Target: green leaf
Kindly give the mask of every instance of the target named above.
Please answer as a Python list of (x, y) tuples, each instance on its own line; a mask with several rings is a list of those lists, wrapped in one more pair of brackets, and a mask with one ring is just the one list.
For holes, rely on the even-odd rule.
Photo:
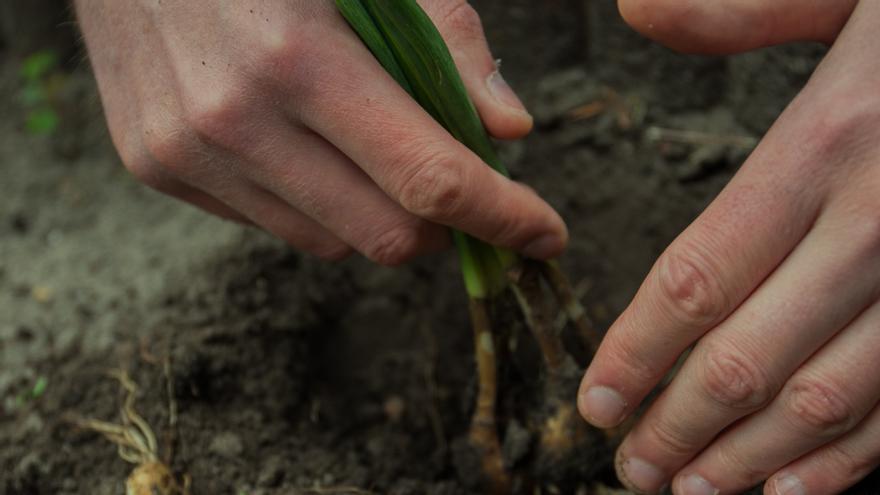
[(445, 41), (429, 17), (414, 0), (360, 0), (380, 30), (412, 88), (415, 99), (442, 125), (456, 138), (473, 151), (494, 169), (505, 176), (509, 174), (498, 158), (493, 145), (469, 96)]
[[(335, 0), (339, 10), (386, 71), (437, 121), (454, 137), (464, 144), (495, 170), (505, 176), (510, 176), (500, 160), (464, 85), (453, 59), (441, 35), (427, 15), (414, 0)], [(462, 272), (468, 294), (474, 298), (486, 298), (499, 292), (507, 283), (505, 271), (517, 258), (513, 253), (489, 245), (464, 233), (453, 231), (453, 240), (459, 255)]]
[(37, 81), (58, 67), (58, 56), (53, 50), (43, 50), (34, 53), (27, 57), (23, 60), (20, 72), (22, 77), (28, 81)]
[(360, 0), (336, 0), (336, 4), (339, 10), (367, 47), (390, 75), (412, 96), (413, 92), (408, 81), (381, 32), (378, 29), (374, 21), (363, 5)]
[(31, 397), (35, 399), (38, 398), (44, 394), (48, 385), (48, 379), (44, 376), (40, 376), (35, 383), (31, 391)]
[(26, 119), (25, 126), (26, 130), (31, 134), (44, 135), (53, 133), (57, 129), (59, 122), (59, 115), (50, 107), (44, 107), (35, 109), (29, 112)]

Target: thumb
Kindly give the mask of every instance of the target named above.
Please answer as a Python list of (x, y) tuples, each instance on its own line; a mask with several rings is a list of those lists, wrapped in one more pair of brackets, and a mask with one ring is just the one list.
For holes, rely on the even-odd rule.
[(618, 6), (621, 14), (628, 24), (640, 33), (673, 49), (689, 53), (716, 54), (734, 53), (794, 41), (817, 41), (832, 44), (849, 17), (859, 0), (618, 0)]
[(419, 2), (437, 26), (448, 46), (467, 89), (487, 130), (495, 137), (503, 139), (513, 139), (523, 137), (532, 129), (532, 118), (520, 100), (501, 75), (488, 47), (479, 15), (465, 0), (420, 0)]

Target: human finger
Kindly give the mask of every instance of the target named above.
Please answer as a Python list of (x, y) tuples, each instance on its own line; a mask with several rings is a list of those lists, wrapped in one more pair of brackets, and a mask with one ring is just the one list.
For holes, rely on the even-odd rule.
[[(578, 398), (580, 413), (594, 425), (605, 428), (616, 426), (632, 413), (684, 351), (707, 332), (720, 323), (775, 269), (807, 232), (818, 212), (822, 194), (803, 195), (795, 188), (766, 187), (769, 180), (796, 183), (803, 180), (800, 170), (787, 167), (778, 160), (778, 145), (771, 141), (757, 149), (738, 174), (712, 204), (663, 253), (648, 275), (631, 303), (607, 332), (582, 381)], [(776, 176), (767, 178), (763, 172), (764, 161), (777, 163)]]
[(250, 160), (254, 165), (247, 167), (246, 175), (299, 211), (308, 215), (327, 230), (371, 260), (384, 265), (398, 265), (420, 254), (437, 251), (449, 245), (449, 233), (444, 227), (424, 220), (405, 210), (390, 198), (357, 166), (320, 136), (306, 130), (296, 129), (279, 120), (271, 122), (272, 136), (249, 150)]
[(815, 494), (830, 495), (844, 492), (880, 466), (880, 407), (875, 407), (868, 417), (857, 427), (844, 436), (814, 451), (784, 467), (772, 476), (764, 485), (764, 494), (769, 495), (810, 495)]
[[(212, 213), (244, 223), (256, 225), (275, 235), (294, 247), (328, 260), (342, 259), (352, 251), (350, 247), (306, 215), (298, 211), (272, 193), (236, 173), (218, 173), (214, 168), (201, 166), (177, 166), (172, 169), (179, 175), (174, 176), (149, 153), (140, 153), (138, 158), (127, 160), (128, 169), (140, 180), (152, 188), (191, 203)], [(202, 150), (202, 161), (212, 162), (223, 170), (248, 168), (240, 164), (232, 165), (238, 160), (219, 151), (211, 153)], [(184, 153), (177, 149), (175, 162), (197, 162), (199, 153)], [(205, 190), (196, 188), (193, 183), (200, 184)]]
[(213, 196), (197, 188), (162, 172), (161, 166), (151, 165), (144, 171), (130, 170), (139, 180), (153, 189), (193, 205), (208, 213), (233, 221), (244, 224), (252, 224), (249, 219)]
[(487, 129), (493, 136), (504, 139), (513, 139), (522, 137), (532, 129), (533, 120), (516, 94), (502, 76), (499, 65), (492, 56), (486, 40), (478, 12), (465, 0), (442, 0), (427, 1), (423, 0), (419, 2), (434, 21), (448, 46), (465, 85)]
[(869, 305), (876, 294), (880, 263), (872, 253), (872, 240), (853, 231), (847, 246), (839, 247), (838, 224), (835, 214), (826, 214), (787, 259), (731, 316), (700, 340), (675, 378), (651, 406), (621, 445), (618, 466), (622, 477), (641, 490), (656, 491), (704, 448), (727, 426), (767, 405), (798, 366)]
[(767, 478), (777, 470), (853, 429), (875, 406), (880, 398), (880, 374), (863, 372), (874, 366), (880, 346), (880, 335), (876, 330), (880, 325), (880, 304), (874, 304), (817, 353), (792, 376), (776, 399), (765, 409), (748, 418), (718, 439), (679, 474), (673, 484), (681, 495), (700, 495), (704, 493), (735, 493), (746, 489)]
[(307, 215), (295, 209), (271, 192), (255, 184), (244, 181), (238, 186), (227, 189), (222, 195), (224, 201), (247, 217), (250, 221), (299, 250), (307, 252), (323, 259), (333, 261), (342, 259), (351, 254), (353, 249)]
[(694, 53), (711, 53), (715, 54), (734, 53), (794, 41), (816, 41), (831, 43), (846, 23), (858, 0), (780, 0), (769, 2), (762, 0), (618, 0), (618, 6), (622, 16), (633, 28), (648, 37), (679, 51)]
[(455, 139), (408, 96), (376, 63), (372, 63), (369, 53), (355, 39), (334, 49), (349, 51), (350, 57), (335, 57), (313, 71), (309, 76), (327, 84), (311, 84), (314, 89), (293, 111), (298, 119), (321, 135), (361, 167), (382, 190), (409, 212), (421, 218), (459, 229), (492, 244), (517, 250), (535, 258), (549, 258), (560, 254), (567, 241), (567, 230), (560, 216), (534, 193), (497, 173)]

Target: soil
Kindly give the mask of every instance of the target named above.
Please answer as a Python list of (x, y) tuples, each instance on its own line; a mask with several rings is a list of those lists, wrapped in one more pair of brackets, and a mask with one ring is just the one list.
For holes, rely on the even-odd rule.
[[(107, 136), (94, 83), (84, 63), (68, 68), (58, 103), (62, 126), (50, 137), (25, 132), (18, 55), (0, 52), (0, 167), (0, 495), (121, 494), (130, 469), (107, 440), (69, 424), (70, 415), (116, 421), (123, 396), (117, 383), (105, 374), (111, 368), (126, 368), (140, 388), (136, 407), (154, 427), (165, 451), (173, 446), (173, 468), (192, 477), (194, 494), (235, 495), (330, 493), (451, 494), (478, 492), (460, 446), (466, 434), (475, 388), (467, 307), (453, 254), (446, 253), (397, 268), (378, 267), (358, 258), (332, 265), (303, 256), (262, 233), (215, 219), (137, 184), (122, 168)], [(573, 241), (562, 262), (601, 332), (623, 309), (660, 252), (718, 193), (777, 115), (804, 84), (825, 49), (814, 45), (785, 46), (724, 59), (675, 54), (633, 34), (621, 21), (611, 0), (494, 1), (474, 0), (496, 55), (504, 61), (505, 75), (537, 117), (537, 129), (525, 141), (501, 145), (504, 158), (517, 177), (538, 190), (568, 221)], [(599, 493), (617, 485), (610, 466), (611, 446), (598, 445), (574, 466), (536, 482), (547, 493)], [(663, 129), (697, 131), (734, 141), (673, 142)], [(536, 380), (523, 373), (509, 380), (510, 393), (535, 386)], [(880, 483), (869, 479), (852, 493), (879, 493)], [(168, 429), (170, 401), (176, 405), (177, 428)], [(518, 433), (517, 425), (505, 425), (509, 448)]]

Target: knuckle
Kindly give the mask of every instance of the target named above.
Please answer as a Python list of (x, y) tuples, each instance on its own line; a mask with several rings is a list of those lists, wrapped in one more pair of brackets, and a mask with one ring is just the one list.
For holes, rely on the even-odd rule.
[(661, 420), (654, 420), (646, 424), (651, 439), (664, 454), (672, 455), (677, 458), (690, 457), (695, 451), (699, 450), (699, 445), (693, 440), (688, 437), (680, 428)]
[(689, 250), (673, 247), (658, 260), (657, 282), (664, 305), (674, 318), (688, 325), (703, 326), (716, 323), (726, 316), (729, 306), (728, 299), (710, 268), (707, 256), (698, 254), (694, 248)]
[(146, 149), (146, 145), (142, 139), (132, 139), (129, 133), (129, 137), (125, 137), (117, 145), (117, 149), (121, 160), (126, 169), (137, 179), (148, 186), (158, 189), (163, 185), (162, 175), (158, 164), (151, 156), (150, 152)]
[(124, 162), (127, 170), (140, 182), (150, 187), (159, 191), (164, 191), (168, 182), (156, 165), (146, 158), (134, 158)]
[(193, 146), (183, 130), (167, 126), (150, 126), (143, 132), (143, 145), (147, 154), (142, 158), (157, 163), (166, 168), (173, 169), (186, 163), (191, 153)]
[(287, 27), (280, 32), (268, 34), (258, 48), (252, 70), (252, 77), (274, 84), (278, 84), (287, 89), (287, 93), (298, 101), (311, 100), (314, 93), (326, 85), (315, 83), (325, 77), (331, 81), (340, 75), (326, 74), (344, 69), (344, 65), (332, 63), (337, 59), (327, 55), (327, 42), (326, 33), (308, 26), (297, 25), (293, 27)]
[(409, 260), (416, 254), (419, 242), (419, 236), (417, 230), (409, 227), (396, 227), (385, 232), (375, 237), (375, 239), (368, 243), (364, 253), (367, 258), (376, 263), (387, 266), (394, 266), (399, 265)]
[(407, 210), (415, 215), (442, 223), (456, 216), (461, 210), (463, 202), (466, 196), (466, 179), (462, 170), (451, 158), (442, 152), (428, 153), (406, 165), (413, 170), (409, 177), (405, 179), (399, 189), (398, 196), (401, 205)]
[(268, 37), (262, 47), (266, 64), (282, 69), (296, 66), (302, 62), (322, 58), (322, 47), (326, 45), (326, 33), (321, 29), (317, 29), (298, 24), (292, 26), (285, 26), (280, 32)]
[(847, 431), (856, 424), (856, 412), (847, 399), (839, 392), (840, 388), (823, 381), (814, 379), (800, 379), (790, 384), (786, 397), (786, 406), (790, 420), (799, 427), (814, 435), (825, 436), (835, 436)]
[(829, 163), (838, 163), (842, 161), (855, 161), (874, 154), (878, 134), (876, 130), (880, 121), (879, 103), (873, 95), (870, 101), (866, 101), (865, 92), (847, 87), (841, 87), (831, 96), (822, 101), (820, 109), (810, 109), (815, 112), (813, 119), (808, 119), (804, 131), (805, 141), (811, 149), (812, 154), (818, 158), (813, 161), (816, 167), (827, 167)]
[(705, 347), (701, 352), (697, 377), (699, 385), (708, 398), (728, 408), (742, 410), (754, 410), (766, 405), (772, 397), (774, 388), (759, 365), (750, 357), (738, 351), (728, 350), (725, 345), (714, 344)]
[(184, 114), (183, 118), (186, 126), (195, 136), (198, 140), (205, 144), (214, 145), (222, 148), (236, 150), (241, 140), (241, 123), (244, 119), (245, 106), (240, 103), (244, 100), (235, 90), (219, 88), (200, 91), (186, 98), (187, 103), (184, 108)]

